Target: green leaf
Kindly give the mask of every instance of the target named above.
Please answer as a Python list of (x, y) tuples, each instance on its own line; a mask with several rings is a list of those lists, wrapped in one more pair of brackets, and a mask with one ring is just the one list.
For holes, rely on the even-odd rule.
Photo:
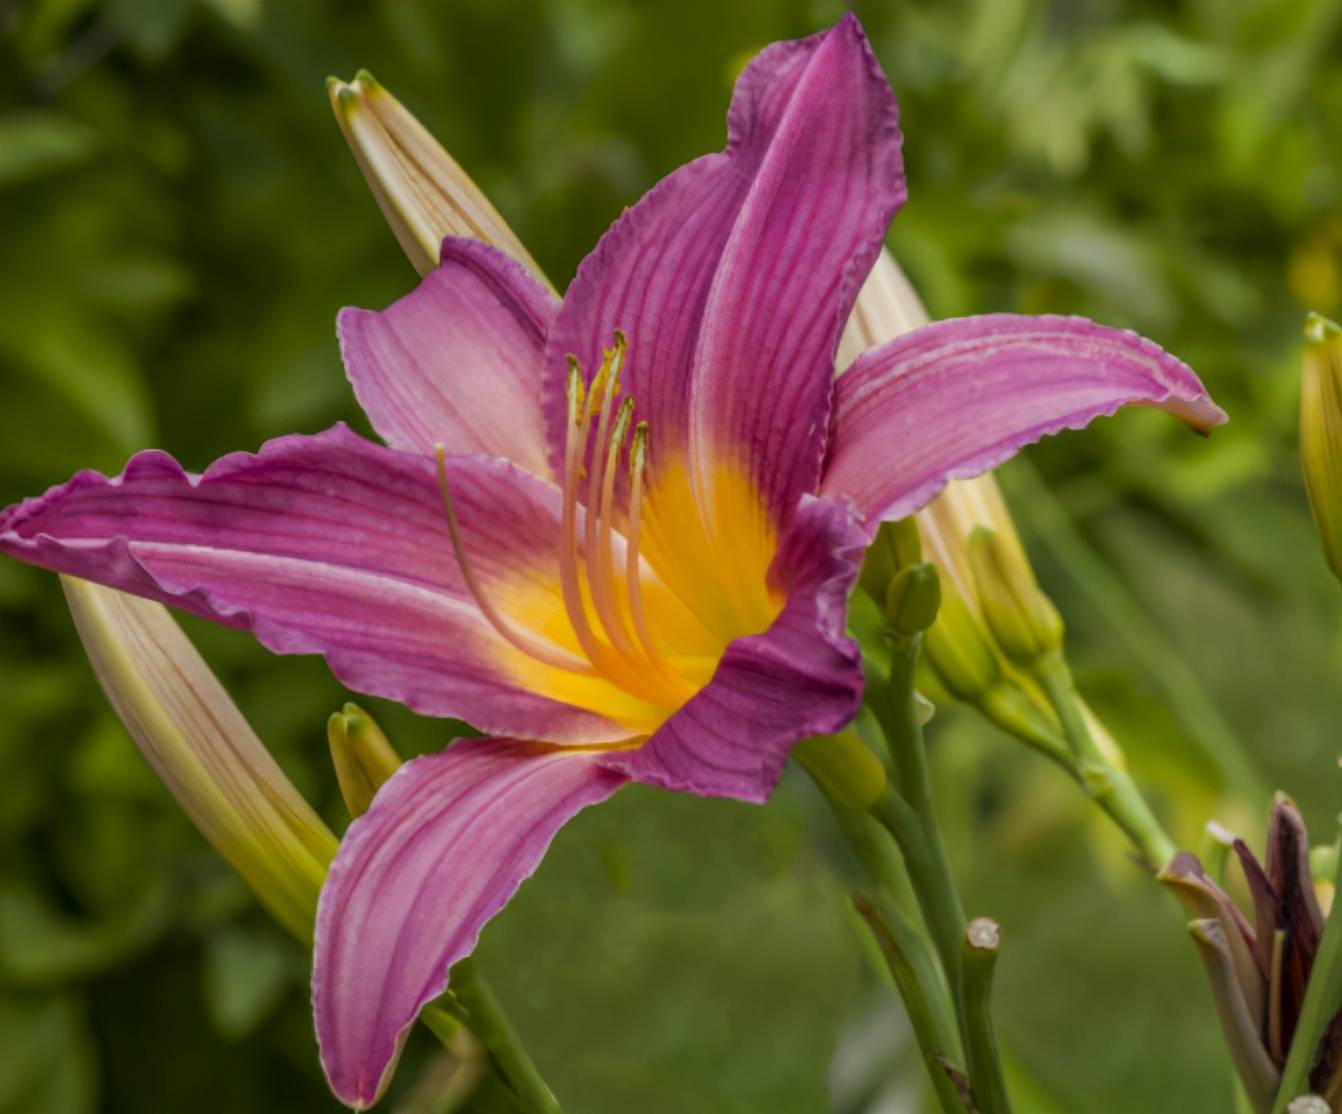
[(247, 1035), (274, 1010), (291, 984), (297, 965), (295, 948), (276, 931), (228, 929), (212, 935), (207, 942), (203, 975), (205, 1000), (213, 1023), (218, 1032), (227, 1039), (237, 1040)]
[(0, 116), (0, 188), (13, 185), (72, 167), (88, 159), (97, 148), (97, 133), (86, 124), (64, 113), (48, 110), (10, 111)]
[(93, 1114), (96, 1098), (96, 1064), (93, 1046), (79, 1001), (67, 995), (29, 997), (9, 994), (0, 997), (0, 1068), (0, 1114)]
[(80, 920), (61, 912), (31, 889), (16, 882), (0, 883), (0, 978), (9, 984), (28, 987), (49, 986), (91, 977), (121, 963), (147, 946), (166, 926), (170, 911), (169, 894), (162, 888), (148, 889), (140, 900), (120, 915), (99, 919)]

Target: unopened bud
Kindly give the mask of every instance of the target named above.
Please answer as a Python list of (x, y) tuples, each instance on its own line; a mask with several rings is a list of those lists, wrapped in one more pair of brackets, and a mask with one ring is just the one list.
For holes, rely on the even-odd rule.
[(70, 577), (61, 580), (81, 639), (100, 684), (125, 727), (151, 767), (204, 836), (245, 881), (274, 917), (301, 941), (311, 942), (319, 891), (337, 847), (336, 838), (290, 782), (174, 619), (163, 606)]
[(417, 270), (425, 275), (438, 264), (442, 239), (449, 235), (475, 238), (488, 242), (528, 266), (537, 277), (542, 273), (487, 197), (412, 114), (364, 69), (349, 83), (330, 77), (327, 85), (333, 111), (364, 177), (399, 243)]
[(831, 736), (818, 736), (803, 740), (794, 747), (793, 755), (832, 801), (847, 808), (862, 811), (869, 809), (881, 796), (888, 784), (884, 765), (854, 732), (847, 730)]
[(1287, 1114), (1333, 1114), (1332, 1109), (1329, 1104), (1323, 1097), (1316, 1095), (1302, 1095), (1290, 1101), (1286, 1108)]
[(1306, 343), (1303, 362), (1300, 413), (1300, 456), (1308, 499), (1327, 561), (1335, 576), (1342, 580), (1342, 327), (1317, 314), (1310, 314), (1305, 331)]
[(1063, 624), (1057, 609), (1041, 590), (1027, 561), (1017, 548), (994, 532), (983, 527), (975, 527), (969, 536), (968, 555), (985, 620), (994, 637), (1008, 657), (1017, 662), (1029, 663), (1059, 648), (1062, 642)]
[(885, 600), (887, 629), (890, 636), (897, 639), (910, 639), (934, 625), (941, 602), (940, 579), (935, 567), (925, 562), (904, 568), (890, 580)]
[(937, 620), (924, 636), (923, 645), (924, 656), (943, 687), (956, 699), (974, 703), (997, 684), (1001, 675), (996, 655), (974, 615), (957, 592), (944, 591)]
[(367, 811), (377, 791), (399, 768), (402, 761), (383, 732), (369, 714), (350, 701), (338, 712), (333, 713), (328, 719), (328, 741), (340, 790), (351, 816), (357, 818)]
[(884, 603), (890, 582), (900, 571), (922, 560), (918, 529), (913, 519), (909, 518), (893, 522), (886, 522), (879, 527), (866, 552), (860, 577), (860, 586), (879, 603)]

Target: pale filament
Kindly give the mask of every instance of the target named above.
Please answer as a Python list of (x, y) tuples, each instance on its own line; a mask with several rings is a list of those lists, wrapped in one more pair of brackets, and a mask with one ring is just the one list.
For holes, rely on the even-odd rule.
[[(615, 570), (615, 477), (633, 419), (634, 399), (626, 398), (616, 407), (618, 380), (626, 348), (625, 336), (617, 331), (615, 347), (606, 352), (601, 369), (593, 380), (590, 400), (576, 359), (569, 357), (567, 428), (564, 459), (560, 553), (560, 584), (566, 613), (585, 661), (513, 626), (488, 599), (467, 556), (447, 475), (444, 446), (435, 446), (438, 482), (453, 547), (466, 587), (486, 621), (508, 644), (538, 662), (573, 673), (604, 678), (628, 692), (655, 704), (679, 704), (695, 691), (690, 681), (672, 668), (658, 647), (647, 618), (642, 590), (639, 539), (648, 438), (647, 422), (639, 422), (629, 449), (629, 498), (625, 571), (627, 596), (622, 607)], [(578, 525), (578, 495), (594, 418), (595, 426), (581, 544)], [(600, 623), (600, 634), (594, 629), (587, 610), (584, 588)]]
[(515, 630), (493, 605), (485, 594), (467, 557), (447, 476), (444, 445), (438, 444), (434, 449), (437, 471), (437, 479), (455, 556), (467, 588), (478, 608), (490, 625), (502, 638), (524, 654), (540, 662), (571, 672), (590, 675), (596, 672), (592, 665), (555, 650), (524, 632)]

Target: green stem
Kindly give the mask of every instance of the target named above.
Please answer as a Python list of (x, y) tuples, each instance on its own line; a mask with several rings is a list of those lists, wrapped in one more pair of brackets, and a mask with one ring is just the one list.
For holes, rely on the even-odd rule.
[(1256, 801), (1268, 796), (1267, 787), (1248, 750), (1218, 710), (1187, 661), (1150, 616), (1142, 602), (1100, 558), (1072, 522), (1056, 496), (1024, 459), (1016, 458), (1011, 467), (997, 473), (1017, 509), (1099, 611), (1110, 628), (1127, 643), (1135, 658), (1143, 664), (1151, 681), (1162, 690), (1203, 754), (1216, 766), (1228, 784), (1247, 800)]
[(987, 918), (979, 918), (969, 924), (964, 938), (965, 1020), (971, 1082), (975, 1106), (980, 1114), (1010, 1114), (1011, 1110), (989, 1009), (993, 971), (1000, 946), (1000, 932), (996, 923)]
[[(965, 1114), (965, 1107), (947, 1069), (953, 1064), (948, 1037), (955, 1032), (946, 1010), (936, 1008), (937, 997), (928, 993), (928, 984), (937, 982), (938, 969), (917, 928), (886, 900), (879, 907), (861, 894), (856, 892), (853, 897), (855, 907), (871, 929), (901, 996), (931, 1084), (943, 1114)], [(945, 993), (943, 980), (941, 994)]]
[(913, 638), (906, 646), (896, 647), (888, 680), (869, 679), (868, 696), (884, 735), (894, 764), (899, 792), (886, 791), (871, 809), (872, 815), (891, 833), (903, 854), (934, 943), (945, 970), (957, 1008), (961, 998), (962, 945), (965, 920), (935, 816), (923, 734), (914, 693), (914, 673), (919, 641)]
[(1040, 658), (1036, 664), (1035, 673), (1056, 713), (1076, 762), (1075, 772), (1084, 789), (1124, 832), (1153, 869), (1159, 869), (1173, 858), (1178, 848), (1154, 814), (1129, 774), (1111, 765), (1095, 743), (1085, 722), (1070, 670), (1059, 651)]
[(871, 808), (871, 813), (889, 832), (902, 852), (935, 948), (943, 966), (958, 1013), (962, 995), (962, 943), (965, 921), (959, 897), (947, 868), (944, 854), (934, 833), (930, 836), (922, 818), (897, 794), (888, 790)]
[[(900, 952), (902, 966), (910, 972), (917, 999), (916, 1010), (927, 1019), (927, 1029), (934, 1039), (930, 1043), (919, 1040), (929, 1058), (944, 1055), (953, 1062), (961, 1062), (963, 1057), (958, 1028), (946, 978), (919, 920), (919, 907), (902, 858), (885, 830), (869, 816), (831, 803), (836, 819), (872, 882), (879, 890), (875, 904)], [(937, 1074), (945, 1079), (945, 1072), (939, 1068)]]
[(526, 1114), (562, 1114), (562, 1108), (533, 1063), (499, 1003), (476, 969), (473, 960), (468, 958), (457, 963), (451, 973), (451, 993), (464, 1008), (466, 1024), (488, 1053), (499, 1073)]

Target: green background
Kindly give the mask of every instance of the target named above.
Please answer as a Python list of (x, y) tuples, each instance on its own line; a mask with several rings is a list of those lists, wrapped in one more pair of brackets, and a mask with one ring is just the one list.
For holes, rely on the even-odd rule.
[[(1130, 413), (1039, 446), (1002, 476), (1043, 580), (1068, 617), (1078, 671), (1171, 825), (1189, 842), (1212, 814), (1258, 841), (1271, 786), (1294, 793), (1322, 841), (1338, 809), (1338, 595), (1313, 542), (1294, 453), (1303, 312), (1342, 312), (1342, 87), (1338, 0), (961, 0), (857, 5), (901, 103), (911, 197), (890, 240), (936, 317), (994, 310), (1076, 312), (1141, 330), (1192, 363), (1234, 420), (1204, 442), (1157, 413)], [(786, 2), (159, 0), (29, 0), (0, 10), (0, 503), (35, 493), (86, 466), (114, 472), (135, 449), (161, 445), (196, 470), (220, 453), (358, 416), (340, 370), (332, 322), (342, 304), (385, 305), (415, 281), (350, 161), (325, 99), (323, 77), (368, 66), (423, 119), (489, 192), (549, 274), (562, 284), (618, 211), (679, 162), (720, 146), (731, 75), (762, 44), (823, 28), (843, 12), (832, 0)], [(307, 959), (272, 926), (144, 767), (95, 687), (53, 577), (6, 562), (0, 565), (0, 1114), (243, 1114), (336, 1111), (317, 1066), (306, 999)], [(810, 788), (791, 774), (767, 808), (630, 790), (566, 828), (537, 876), (485, 934), (480, 960), (571, 1113), (918, 1111), (902, 1016), (845, 909), (850, 865)], [(997, 994), (999, 1025), (1026, 1112), (1227, 1111), (1230, 1073), (1203, 980), (1176, 913), (1058, 773), (954, 709), (933, 726), (937, 787), (967, 908), (1005, 924)], [(346, 697), (317, 660), (269, 658), (240, 633), (190, 627), (288, 773), (336, 827), (344, 820), (325, 755), (324, 718)], [(387, 1109), (432, 1112), (436, 1048), (416, 1037)], [(443, 745), (447, 727), (375, 705), (407, 754)], [(487, 1085), (462, 1110), (506, 1110)]]

